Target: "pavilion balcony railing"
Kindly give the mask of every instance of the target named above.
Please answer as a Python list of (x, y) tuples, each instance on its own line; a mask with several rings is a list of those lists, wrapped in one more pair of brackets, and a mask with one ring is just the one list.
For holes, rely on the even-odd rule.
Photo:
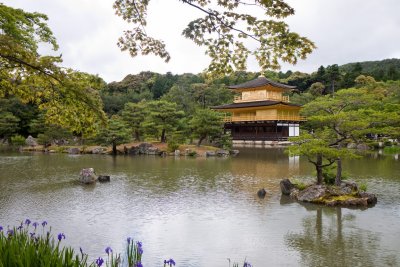
[(272, 115), (268, 116), (227, 116), (224, 118), (224, 122), (239, 122), (258, 121), (307, 121), (306, 117), (302, 116), (290, 115)]
[(242, 96), (235, 96), (234, 99), (234, 103), (252, 102), (255, 101), (264, 101), (268, 100), (277, 101), (285, 102), (289, 103), (290, 101), (290, 100), (289, 96), (274, 97), (258, 98), (253, 98), (242, 99)]
[(257, 141), (287, 141), (288, 139), (288, 137), (286, 136), (282, 136), (281, 134), (257, 135), (259, 136), (251, 135), (235, 134), (237, 135), (232, 135), (232, 140), (247, 140), (252, 141), (250, 140)]

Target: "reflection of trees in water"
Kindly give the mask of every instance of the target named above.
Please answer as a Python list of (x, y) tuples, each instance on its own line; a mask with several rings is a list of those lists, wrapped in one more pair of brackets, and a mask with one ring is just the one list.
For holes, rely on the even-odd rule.
[(351, 227), (351, 222), (355, 217), (350, 214), (343, 216), (341, 208), (330, 208), (307, 205), (307, 210), (315, 210), (316, 214), (304, 218), (303, 223), (303, 232), (299, 233), (290, 233), (285, 236), (285, 241), (288, 247), (292, 248), (299, 252), (301, 257), (301, 265), (308, 266), (367, 266), (394, 265), (396, 261), (396, 257), (389, 256), (384, 263), (380, 261), (377, 252), (379, 245), (379, 238), (375, 233)]

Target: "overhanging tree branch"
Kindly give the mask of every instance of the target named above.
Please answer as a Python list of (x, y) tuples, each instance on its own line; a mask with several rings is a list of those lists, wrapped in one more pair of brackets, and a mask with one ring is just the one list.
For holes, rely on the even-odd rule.
[(227, 23), (215, 13), (218, 11), (211, 12), (211, 10), (208, 11), (201, 7), (190, 2), (186, 0), (182, 0), (182, 2), (187, 4), (191, 6), (200, 10), (208, 15), (208, 16), (213, 17), (219, 21), (222, 25), (233, 30), (243, 34), (246, 36), (251, 38), (259, 42), (261, 42), (261, 40), (253, 35), (246, 32), (240, 29), (239, 29), (227, 24)]

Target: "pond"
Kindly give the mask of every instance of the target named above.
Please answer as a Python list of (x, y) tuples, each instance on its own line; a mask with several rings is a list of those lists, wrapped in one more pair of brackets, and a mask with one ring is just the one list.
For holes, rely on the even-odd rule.
[[(400, 161), (394, 156), (371, 155), (361, 159), (344, 161), (343, 167), (354, 181), (367, 184), (368, 191), (378, 194), (378, 203), (375, 207), (366, 209), (329, 208), (312, 205), (301, 205), (280, 196), (279, 181), (284, 178), (312, 179), (313, 168), (304, 158), (290, 157), (281, 149), (257, 149), (241, 148), (241, 153), (235, 158), (184, 158), (143, 156), (139, 157), (119, 156), (48, 154), (0, 154), (0, 226), (16, 225), (27, 218), (38, 221), (47, 220), (53, 228), (53, 233), (63, 232), (66, 237), (64, 244), (71, 245), (79, 251), (79, 246), (93, 258), (100, 256), (105, 257), (104, 247), (111, 246), (114, 251), (123, 252), (127, 236), (142, 241), (144, 250), (143, 260), (144, 266), (162, 266), (164, 259), (174, 258), (178, 266), (229, 266), (228, 258), (242, 263), (245, 258), (256, 267), (269, 266), (400, 266)], [(97, 174), (111, 175), (111, 183), (83, 186), (76, 182), (81, 168), (93, 167)], [(257, 190), (264, 187), (268, 192), (265, 199), (259, 199), (256, 194)]]

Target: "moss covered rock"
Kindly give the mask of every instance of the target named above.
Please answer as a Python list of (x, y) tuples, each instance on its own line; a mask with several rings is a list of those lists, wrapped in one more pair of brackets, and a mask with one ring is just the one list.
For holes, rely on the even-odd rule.
[[(356, 206), (365, 207), (375, 205), (377, 202), (377, 197), (373, 194), (368, 193), (359, 191), (357, 184), (349, 182), (344, 182), (341, 186), (321, 185), (311, 185), (301, 191), (297, 188), (293, 187), (290, 192), (290, 197), (298, 201), (304, 202), (327, 205), (328, 206)], [(282, 194), (287, 194), (287, 192), (282, 189)]]

